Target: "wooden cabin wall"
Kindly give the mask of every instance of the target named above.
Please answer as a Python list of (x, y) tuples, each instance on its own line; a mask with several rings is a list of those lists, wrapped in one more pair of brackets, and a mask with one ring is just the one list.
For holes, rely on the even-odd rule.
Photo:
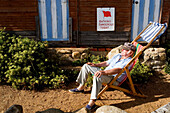
[[(73, 30), (75, 31), (79, 31), (77, 36), (77, 33), (73, 33), (73, 41), (76, 40), (78, 45), (83, 46), (81, 45), (90, 46), (112, 46), (119, 45), (126, 41), (129, 41), (130, 35), (131, 25), (132, 1), (130, 0), (94, 0), (69, 0), (70, 13), (70, 17), (72, 17), (73, 21)], [(115, 31), (101, 32), (103, 31), (98, 32), (97, 29), (97, 8), (99, 7), (115, 7)], [(78, 35), (78, 39), (76, 39), (77, 37)]]
[(166, 23), (164, 22), (169, 23), (167, 31), (165, 35), (167, 36), (165, 36), (166, 38), (165, 42), (166, 40), (170, 40), (170, 0), (164, 0), (163, 5), (162, 18), (162, 23)]
[(162, 16), (162, 20), (161, 18), (162, 22), (162, 23), (166, 23), (164, 22), (169, 23), (170, 15), (170, 0), (164, 0), (163, 5)]
[(35, 38), (36, 34), (36, 24), (35, 17), (38, 16), (38, 11), (37, 6), (38, 8), (38, 4), (37, 0), (0, 0), (0, 29), (3, 29), (5, 27), (7, 28), (4, 30), (14, 33), (22, 35), (27, 35), (34, 36)]
[[(72, 39), (68, 42), (51, 42), (52, 45), (57, 46), (62, 46), (67, 47), (78, 46), (76, 47), (83, 46), (109, 46), (111, 47), (119, 45), (126, 41), (129, 41), (131, 31), (131, 27), (132, 5), (132, 0), (69, 0), (69, 14), (72, 19)], [(37, 30), (38, 30), (36, 26), (38, 21), (36, 23), (36, 17), (38, 17), (38, 0), (0, 0), (0, 29), (2, 29), (6, 26), (6, 31), (22, 35), (38, 37), (38, 34), (36, 34)], [(115, 7), (115, 25), (115, 31), (107, 32), (98, 32), (97, 29), (97, 11), (96, 11), (98, 7)], [(163, 0), (162, 23), (167, 22), (169, 23), (170, 17), (170, 1), (168, 0)], [(166, 36), (170, 37), (170, 34)]]

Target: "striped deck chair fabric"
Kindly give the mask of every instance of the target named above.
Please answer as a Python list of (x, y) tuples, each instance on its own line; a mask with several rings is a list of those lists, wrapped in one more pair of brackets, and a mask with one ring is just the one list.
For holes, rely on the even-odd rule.
[(163, 24), (158, 23), (154, 22), (149, 22), (152, 24), (140, 35), (143, 40), (149, 43), (157, 34), (161, 29), (164, 25), (164, 28), (160, 34), (159, 32), (159, 34), (154, 40), (152, 43), (162, 35), (165, 31), (167, 27), (167, 23)]

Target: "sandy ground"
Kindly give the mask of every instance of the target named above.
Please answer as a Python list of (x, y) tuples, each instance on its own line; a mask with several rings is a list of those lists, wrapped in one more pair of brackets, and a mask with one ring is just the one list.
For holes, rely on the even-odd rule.
[[(4, 86), (0, 86), (0, 113), (2, 113), (8, 109), (11, 105), (16, 104), (22, 105), (24, 112), (25, 113), (34, 113), (37, 111), (43, 111), (50, 108), (55, 108), (60, 109), (65, 112), (73, 112), (85, 106), (88, 102), (90, 97), (90, 93), (88, 88), (84, 94), (73, 94), (68, 92), (68, 89), (76, 87), (73, 82), (67, 89), (62, 89), (50, 90), (46, 89), (40, 92), (35, 91), (21, 90), (16, 90), (8, 86), (2, 85)], [(162, 74), (155, 74), (150, 80), (147, 84), (142, 84), (141, 89), (148, 97), (146, 98), (134, 97), (117, 90), (111, 90), (107, 91), (101, 96), (101, 100), (96, 100), (96, 104), (100, 106), (105, 105), (109, 105), (118, 107), (124, 110), (129, 113), (149, 113), (153, 111), (170, 102), (170, 75), (166, 74), (160, 75)]]

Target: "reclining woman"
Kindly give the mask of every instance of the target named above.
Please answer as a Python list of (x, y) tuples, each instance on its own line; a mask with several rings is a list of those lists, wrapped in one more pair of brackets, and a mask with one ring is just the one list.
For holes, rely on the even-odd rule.
[[(107, 61), (106, 61), (99, 63), (96, 64), (92, 63), (87, 63), (83, 65), (80, 71), (76, 81), (77, 83), (78, 81), (79, 85), (77, 88), (69, 90), (69, 92), (76, 93), (83, 93), (84, 91), (84, 85), (87, 80), (88, 75), (89, 73), (94, 74), (93, 81), (93, 86), (92, 88), (90, 100), (86, 107), (86, 110), (91, 110), (95, 108), (95, 102), (97, 98), (99, 92), (102, 87), (102, 83), (108, 83), (124, 68), (129, 62), (132, 58), (136, 48), (135, 47), (133, 44), (126, 42), (123, 46), (122, 52), (113, 56), (112, 58)], [(122, 73), (114, 83), (114, 85), (118, 85), (120, 81), (121, 82), (126, 76), (125, 73), (126, 72)], [(98, 67), (106, 67), (105, 70), (102, 70)]]

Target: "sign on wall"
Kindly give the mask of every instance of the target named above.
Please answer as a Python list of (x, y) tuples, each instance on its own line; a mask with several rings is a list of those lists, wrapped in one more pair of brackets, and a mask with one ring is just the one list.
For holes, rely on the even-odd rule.
[(113, 8), (97, 8), (97, 31), (114, 31), (115, 29), (115, 8), (111, 7)]

